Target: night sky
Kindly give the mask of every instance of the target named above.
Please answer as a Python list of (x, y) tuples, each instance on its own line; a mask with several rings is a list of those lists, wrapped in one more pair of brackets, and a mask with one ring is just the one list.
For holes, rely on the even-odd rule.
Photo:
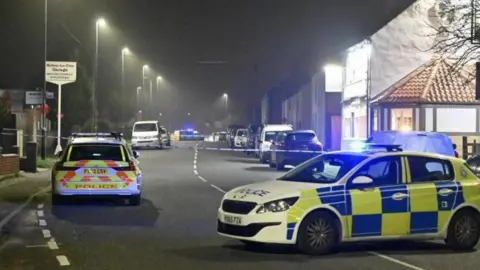
[[(120, 80), (120, 50), (126, 44), (136, 56), (128, 59), (127, 67), (128, 85), (133, 89), (141, 83), (141, 66), (147, 63), (166, 79), (169, 90), (176, 95), (178, 101), (168, 105), (193, 111), (198, 115), (212, 116), (212, 105), (225, 92), (229, 92), (232, 109), (242, 110), (250, 103), (257, 102), (263, 93), (286, 78), (293, 70), (310, 73), (319, 68), (326, 59), (374, 32), (394, 17), (413, 1), (408, 0), (189, 0), (49, 0), (49, 59), (53, 60), (61, 54), (63, 47), (81, 43), (80, 47), (91, 47), (93, 43), (95, 17), (102, 16), (108, 20), (109, 28), (102, 32), (100, 46), (101, 61), (99, 75), (104, 74), (104, 86), (114, 80)], [(1, 0), (0, 8), (1, 32), (0, 50), (2, 54), (0, 65), (0, 88), (34, 88), (43, 86), (43, 0)], [(202, 61), (226, 61), (226, 64), (198, 64)], [(253, 80), (258, 77), (258, 89), (252, 89)]]

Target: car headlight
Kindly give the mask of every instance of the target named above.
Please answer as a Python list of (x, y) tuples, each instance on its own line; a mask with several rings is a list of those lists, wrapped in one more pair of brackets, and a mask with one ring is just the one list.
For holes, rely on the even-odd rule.
[(290, 207), (294, 205), (298, 199), (298, 197), (294, 197), (290, 198), (287, 198), (269, 202), (262, 205), (260, 207), (257, 211), (258, 214), (270, 212), (274, 213), (277, 212), (281, 212), (286, 211), (291, 208)]

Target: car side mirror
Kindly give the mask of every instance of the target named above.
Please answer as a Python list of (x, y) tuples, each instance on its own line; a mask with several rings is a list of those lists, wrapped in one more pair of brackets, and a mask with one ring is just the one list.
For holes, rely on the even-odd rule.
[(138, 152), (137, 151), (133, 151), (133, 155), (135, 159), (139, 158), (140, 156)]
[(370, 187), (368, 186), (373, 186), (373, 179), (367, 176), (358, 176), (353, 179), (352, 184), (356, 185)]

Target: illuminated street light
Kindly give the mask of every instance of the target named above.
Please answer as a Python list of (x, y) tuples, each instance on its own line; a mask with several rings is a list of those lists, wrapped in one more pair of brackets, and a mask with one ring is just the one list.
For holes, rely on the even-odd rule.
[(98, 26), (103, 27), (107, 26), (105, 25), (107, 24), (105, 19), (103, 18), (98, 18), (96, 22)]
[(159, 82), (163, 80), (163, 78), (161, 76), (157, 76), (157, 82)]
[(100, 18), (96, 20), (95, 27), (95, 32), (96, 36), (95, 41), (95, 56), (94, 69), (94, 73), (92, 91), (92, 110), (93, 126), (94, 132), (97, 132), (97, 113), (96, 92), (96, 82), (98, 71), (98, 61), (99, 39), (99, 28), (102, 27), (106, 26), (106, 21), (104, 18)]

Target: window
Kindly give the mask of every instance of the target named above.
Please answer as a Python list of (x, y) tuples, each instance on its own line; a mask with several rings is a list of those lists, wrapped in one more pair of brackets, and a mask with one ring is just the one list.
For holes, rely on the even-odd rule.
[(379, 119), (378, 114), (378, 112), (379, 114), (378, 109), (373, 109), (372, 111), (373, 117), (372, 121), (373, 121), (372, 125), (372, 129), (373, 131), (377, 131), (379, 130), (378, 123), (378, 119)]
[(167, 134), (167, 130), (164, 128), (160, 128), (160, 134)]
[(409, 108), (407, 109), (391, 109), (391, 130), (407, 131), (411, 131), (413, 128), (413, 109)]
[(396, 156), (394, 157), (384, 157), (375, 159), (369, 162), (360, 169), (352, 178), (353, 179), (358, 176), (366, 176), (372, 178), (374, 182), (375, 186), (397, 185), (397, 184), (401, 183), (401, 166), (400, 157)]
[(408, 156), (408, 163), (410, 168), (411, 178), (412, 183), (430, 182), (435, 181), (439, 181), (454, 180), (453, 168), (449, 161), (439, 159), (417, 156)]
[(350, 171), (357, 165), (367, 158), (367, 156), (342, 154), (322, 154), (296, 167), (283, 176), (278, 179), (280, 181), (304, 182), (313, 183), (334, 183), (341, 179), (346, 174)]
[(143, 123), (141, 124), (135, 124), (134, 127), (133, 131), (136, 132), (144, 132), (157, 131), (157, 125), (154, 123)]
[(68, 161), (93, 160), (105, 160), (120, 161), (124, 161), (124, 155), (122, 152), (121, 145), (97, 144), (80, 144), (76, 145), (72, 145), (69, 155)]
[(303, 133), (297, 132), (299, 133), (291, 133), (287, 135), (287, 140), (290, 141), (296, 141), (309, 142), (315, 139), (316, 137), (314, 133), (306, 132), (301, 132)]

